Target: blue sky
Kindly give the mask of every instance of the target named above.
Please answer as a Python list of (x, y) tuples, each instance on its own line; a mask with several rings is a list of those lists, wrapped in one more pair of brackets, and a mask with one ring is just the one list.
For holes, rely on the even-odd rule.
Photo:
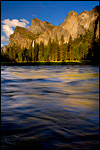
[(27, 28), (31, 25), (31, 22), (33, 18), (37, 18), (43, 21), (47, 21), (51, 23), (56, 26), (60, 25), (64, 20), (69, 12), (72, 11), (76, 11), (78, 14), (84, 11), (85, 10), (89, 11), (95, 7), (97, 5), (99, 5), (99, 1), (1, 1), (1, 44), (4, 45), (9, 43), (9, 35), (13, 33), (15, 28), (17, 25), (20, 26)]

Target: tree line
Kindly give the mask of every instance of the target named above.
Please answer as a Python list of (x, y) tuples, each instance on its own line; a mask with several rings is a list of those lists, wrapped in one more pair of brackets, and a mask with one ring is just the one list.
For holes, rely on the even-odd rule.
[(35, 61), (33, 62), (40, 61), (61, 61), (65, 61), (70, 60), (68, 61), (79, 60), (86, 60), (99, 61), (99, 50), (100, 48), (99, 39), (97, 39), (94, 35), (94, 30), (89, 31), (88, 29), (84, 35), (82, 34), (80, 35), (75, 39), (73, 41), (71, 36), (69, 37), (69, 41), (68, 43), (64, 41), (64, 37), (65, 36), (61, 35), (60, 44), (59, 44), (57, 35), (56, 35), (54, 40), (51, 40), (51, 37), (49, 37), (48, 43), (46, 46), (41, 40), (40, 44), (36, 43), (35, 42), (34, 49), (31, 45), (29, 48), (30, 49), (22, 48), (21, 50), (21, 47), (14, 44), (13, 45), (11, 48), (10, 46), (4, 54), (2, 51), (1, 56), (1, 61), (6, 61), (4, 60), (11, 61), (19, 62), (28, 61)]

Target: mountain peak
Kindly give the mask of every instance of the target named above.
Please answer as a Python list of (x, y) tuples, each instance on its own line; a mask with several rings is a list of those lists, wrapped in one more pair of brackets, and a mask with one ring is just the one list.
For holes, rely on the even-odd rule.
[(23, 46), (29, 48), (29, 46), (33, 43), (31, 42), (35, 39), (38, 44), (41, 41), (43, 41), (45, 45), (49, 42), (48, 41), (49, 37), (51, 37), (51, 40), (55, 39), (56, 34), (58, 37), (58, 41), (60, 42), (61, 35), (63, 34), (65, 39), (65, 42), (68, 42), (70, 35), (72, 36), (72, 39), (74, 39), (78, 37), (79, 35), (84, 34), (85, 34), (86, 30), (94, 29), (98, 29), (96, 31), (96, 35), (99, 36), (99, 23), (98, 19), (99, 13), (98, 14), (99, 10), (100, 7), (98, 5), (91, 10), (92, 11), (87, 11), (85, 10), (81, 13), (78, 16), (78, 13), (74, 11), (70, 11), (67, 15), (65, 19), (62, 23), (62, 24), (58, 26), (54, 26), (54, 25), (46, 21), (44, 21), (44, 22), (37, 18), (33, 18), (32, 21), (31, 25), (30, 25), (29, 29), (28, 29), (21, 27), (17, 26), (15, 29), (14, 33), (10, 36), (9, 42), (9, 46), (10, 46), (14, 43), (21, 45), (22, 48)]
[(94, 7), (90, 12), (95, 12), (100, 13), (100, 5), (99, 7), (98, 5)]
[(49, 22), (45, 21), (43, 22), (49, 24)]
[(46, 21), (42, 22), (41, 20), (37, 18), (33, 18), (31, 25), (29, 28), (29, 32), (30, 31), (36, 34), (41, 34), (45, 32), (47, 30), (51, 30), (54, 28), (52, 27), (56, 27), (50, 23)]
[(78, 16), (78, 13), (74, 11), (70, 11), (67, 16), (73, 16), (71, 15)]
[(33, 18), (32, 21), (32, 22), (34, 21), (43, 22), (41, 20), (37, 18)]

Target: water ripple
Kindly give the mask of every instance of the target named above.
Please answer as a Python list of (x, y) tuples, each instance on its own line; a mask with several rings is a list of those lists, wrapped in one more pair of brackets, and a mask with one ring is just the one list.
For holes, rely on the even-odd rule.
[(11, 150), (21, 148), (36, 149), (53, 150), (64, 149), (73, 150), (77, 149), (81, 150), (88, 149), (94, 150), (99, 149), (99, 68), (96, 66), (71, 66), (66, 66), (5, 66), (1, 66), (1, 136), (2, 134), (1, 143), (2, 149), (6, 150), (10, 149)]

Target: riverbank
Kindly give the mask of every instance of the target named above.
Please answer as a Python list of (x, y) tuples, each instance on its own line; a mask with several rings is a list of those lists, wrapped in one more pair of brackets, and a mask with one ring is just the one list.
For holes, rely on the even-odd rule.
[(96, 63), (97, 64), (90, 62), (92, 61), (68, 61), (64, 62), (58, 61), (49, 62), (51, 61), (45, 62), (47, 61), (40, 61), (42, 62), (36, 61), (38, 62), (1, 62), (1, 65), (12, 66), (29, 66), (42, 65), (99, 65), (99, 62), (98, 64)]

